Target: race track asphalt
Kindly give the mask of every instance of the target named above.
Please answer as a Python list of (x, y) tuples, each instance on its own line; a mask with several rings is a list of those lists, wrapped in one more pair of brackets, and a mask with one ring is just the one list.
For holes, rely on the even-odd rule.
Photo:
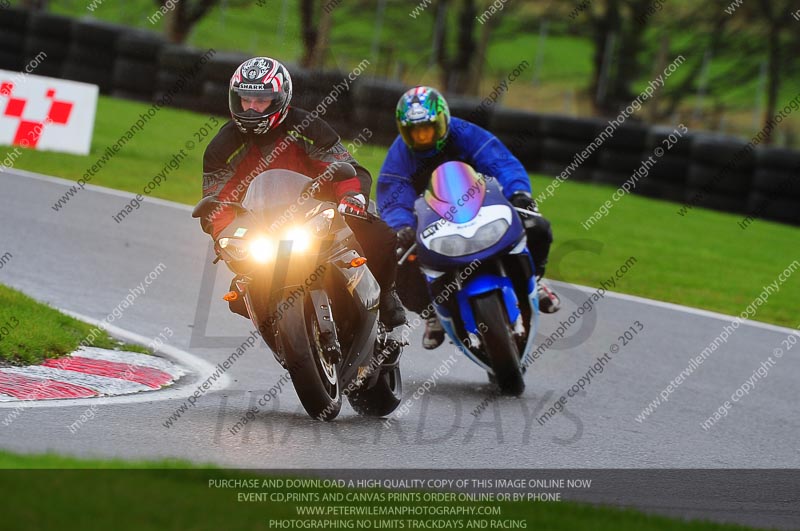
[[(743, 325), (641, 423), (635, 418), (723, 329), (730, 317), (608, 293), (533, 365), (526, 376), (527, 390), (521, 398), (492, 398), (479, 415), (475, 409), (492, 393), (485, 373), (447, 344), (432, 352), (420, 348), (421, 329), (415, 329), (401, 362), (409, 413), (386, 426), (382, 420), (358, 417), (347, 405), (336, 422), (322, 423), (308, 418), (290, 387), (260, 408), (257, 400), (280, 380), (284, 372), (263, 344), (249, 350), (229, 369), (227, 387), (207, 392), (169, 428), (164, 424), (185, 399), (155, 392), (142, 400), (101, 404), (94, 418), (73, 434), (67, 429), (92, 402), (53, 403), (25, 409), (7, 425), (0, 423), (0, 448), (21, 452), (53, 451), (71, 455), (146, 459), (172, 457), (241, 468), (502, 468), (525, 469), (574, 468), (648, 468), (674, 469), (798, 468), (800, 461), (796, 391), (800, 379), (799, 346), (787, 353), (727, 415), (707, 431), (700, 427), (775, 352), (790, 330), (752, 322)], [(49, 304), (99, 320), (105, 319), (161, 263), (163, 271), (113, 324), (150, 339), (170, 329), (170, 344), (214, 365), (228, 358), (253, 330), (249, 322), (228, 313), (222, 298), (231, 275), (223, 266), (208, 264), (209, 241), (186, 206), (149, 199), (119, 223), (111, 219), (134, 195), (87, 186), (57, 212), (51, 207), (72, 183), (10, 170), (0, 174), (0, 254), (12, 253), (0, 271), (0, 281)], [(542, 424), (537, 419), (614, 345), (620, 348), (578, 396), (568, 398), (565, 410)], [(559, 314), (541, 317), (540, 337), (548, 336), (594, 290), (557, 283), (566, 305)], [(449, 368), (419, 400), (411, 396), (452, 355)], [(776, 507), (772, 524), (786, 526), (800, 514)], [(254, 420), (233, 435), (230, 430), (249, 408), (259, 408)], [(619, 337), (638, 321), (643, 329), (624, 347)], [(193, 391), (204, 378), (196, 374), (179, 383)], [(751, 518), (745, 510), (736, 521), (755, 523)], [(205, 272), (216, 284), (201, 283)], [(0, 407), (0, 421), (12, 410)]]

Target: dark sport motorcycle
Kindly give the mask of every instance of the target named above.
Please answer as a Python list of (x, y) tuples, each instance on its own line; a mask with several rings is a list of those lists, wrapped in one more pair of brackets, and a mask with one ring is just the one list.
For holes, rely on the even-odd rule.
[[(384, 416), (394, 411), (402, 399), (402, 381), (398, 364), (403, 342), (394, 340), (378, 320), (380, 289), (366, 262), (359, 244), (334, 203), (317, 200), (315, 196), (325, 181), (339, 181), (356, 175), (352, 165), (339, 163), (314, 180), (290, 170), (269, 170), (258, 175), (251, 183), (242, 202), (222, 202), (212, 196), (204, 199), (194, 208), (193, 217), (210, 217), (222, 207), (232, 208), (238, 215), (221, 233), (215, 243), (218, 262), (221, 258), (236, 275), (236, 286), (243, 296), (249, 316), (278, 361), (289, 372), (298, 397), (309, 415), (320, 420), (332, 420), (340, 413), (343, 395), (347, 396), (353, 408), (361, 415)], [(233, 290), (226, 296), (229, 300), (239, 295)]]

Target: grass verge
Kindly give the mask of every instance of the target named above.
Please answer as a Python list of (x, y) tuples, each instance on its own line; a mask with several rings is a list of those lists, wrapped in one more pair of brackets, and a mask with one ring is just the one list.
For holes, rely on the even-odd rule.
[[(632, 255), (638, 263), (612, 290), (734, 315), (739, 314), (770, 283), (797, 258), (796, 244), (800, 230), (796, 227), (758, 220), (743, 231), (736, 223), (742, 218), (738, 215), (694, 208), (686, 217), (677, 216), (677, 204), (634, 195), (626, 196), (616, 203), (608, 215), (587, 231), (580, 225), (614, 193), (611, 187), (567, 181), (540, 207), (553, 224), (555, 237), (548, 274), (550, 278), (597, 287), (601, 281), (606, 280)], [(91, 183), (136, 193), (156, 174), (208, 119), (205, 115), (164, 108), (154, 117), (143, 132), (135, 136), (93, 179)], [(15, 167), (75, 180), (81, 177), (102, 152), (122, 134), (147, 106), (139, 103), (100, 97), (91, 156), (79, 156), (25, 150), (15, 162)], [(152, 195), (186, 204), (195, 204), (201, 193), (202, 152), (210, 139), (210, 134), (181, 164)], [(800, 325), (796, 313), (796, 301), (800, 299), (800, 281), (791, 277), (758, 311), (755, 320), (792, 327)], [(373, 174), (377, 174), (386, 152), (384, 147), (364, 145), (355, 155)], [(598, 252), (565, 252), (571, 240), (593, 240), (602, 249)], [(551, 177), (532, 175), (534, 190), (541, 190), (550, 182)], [(0, 160), (9, 151), (0, 149)], [(80, 208), (68, 203), (64, 208)]]
[[(75, 351), (82, 340), (88, 336), (94, 327), (77, 319), (70, 317), (11, 288), (0, 285), (0, 362), (4, 361), (13, 364), (37, 364), (48, 358), (57, 358)], [(147, 353), (147, 349), (134, 345), (123, 344), (102, 331), (94, 341), (93, 346), (101, 348), (126, 350)]]
[[(446, 501), (391, 503), (413, 507), (498, 507), (501, 515), (485, 516), (414, 516), (410, 517), (340, 516), (298, 516), (298, 507), (320, 506), (379, 507), (381, 502), (307, 502), (240, 499), (240, 493), (293, 493), (335, 496), (339, 493), (388, 493), (379, 489), (305, 488), (282, 489), (270, 488), (212, 488), (209, 480), (232, 479), (267, 479), (266, 477), (211, 468), (181, 468), (191, 466), (182, 462), (125, 462), (109, 460), (81, 460), (53, 455), (17, 455), (0, 451), (0, 479), (0, 488), (15, 495), (0, 497), (3, 521), (18, 529), (132, 529), (188, 530), (304, 528), (309, 529), (355, 529), (360, 528), (411, 529), (410, 520), (447, 523), (447, 529), (476, 529), (475, 520), (485, 520), (489, 529), (491, 521), (518, 522), (518, 528), (564, 531), (587, 529), (603, 531), (669, 531), (742, 531), (749, 528), (695, 521), (689, 522), (627, 510), (566, 502), (450, 502)], [(350, 528), (343, 525), (276, 527), (276, 521), (310, 524), (306, 519), (339, 522), (350, 521)], [(43, 501), (41, 487), (48, 484), (48, 497)], [(112, 470), (123, 466), (132, 470)]]
[[(800, 258), (795, 243), (800, 235), (798, 227), (758, 220), (745, 230), (739, 228), (740, 215), (701, 209), (696, 209), (684, 217), (677, 215), (678, 204), (634, 195), (622, 197), (606, 217), (586, 231), (580, 224), (614, 194), (614, 187), (566, 182), (542, 207), (543, 214), (552, 221), (555, 240), (546, 276), (573, 283), (598, 287), (603, 280), (607, 281), (630, 256), (639, 260), (612, 290), (738, 316), (762, 291), (766, 285), (777, 281), (777, 276), (794, 263), (796, 269), (763, 306), (759, 305), (754, 320), (793, 327), (800, 325), (796, 310), (800, 289)], [(602, 246), (600, 252), (568, 252), (570, 241), (589, 239)], [(534, 177), (534, 189), (543, 189), (551, 179)]]

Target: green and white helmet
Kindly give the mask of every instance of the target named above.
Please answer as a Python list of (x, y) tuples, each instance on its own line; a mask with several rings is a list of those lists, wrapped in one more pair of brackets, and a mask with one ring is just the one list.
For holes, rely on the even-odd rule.
[[(449, 134), (450, 114), (448, 104), (442, 95), (435, 89), (424, 86), (419, 86), (409, 90), (401, 96), (396, 109), (396, 120), (400, 134), (404, 142), (412, 149), (419, 151), (434, 149), (438, 152), (443, 148)], [(433, 134), (430, 140), (422, 144), (413, 138), (412, 131), (420, 126), (433, 126)]]

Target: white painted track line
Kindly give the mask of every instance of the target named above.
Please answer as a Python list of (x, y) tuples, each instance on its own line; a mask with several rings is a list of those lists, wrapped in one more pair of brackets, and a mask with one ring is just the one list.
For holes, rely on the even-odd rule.
[[(143, 393), (119, 396), (73, 399), (55, 400), (0, 402), (0, 409), (20, 407), (24, 409), (42, 407), (66, 407), (93, 404), (126, 404), (150, 402), (162, 400), (188, 398), (196, 391), (196, 381), (204, 381), (210, 374), (216, 370), (215, 366), (192, 354), (169, 345), (162, 345), (157, 352), (172, 360), (181, 366), (189, 369), (194, 377), (190, 381), (177, 383), (173, 386), (162, 390), (153, 390)], [(111, 335), (130, 342), (142, 345), (149, 345), (151, 339), (104, 322), (102, 327)], [(59, 311), (100, 328), (101, 321), (67, 310), (59, 309)], [(230, 379), (226, 374), (222, 374), (211, 388), (213, 390), (225, 389), (230, 383)]]

